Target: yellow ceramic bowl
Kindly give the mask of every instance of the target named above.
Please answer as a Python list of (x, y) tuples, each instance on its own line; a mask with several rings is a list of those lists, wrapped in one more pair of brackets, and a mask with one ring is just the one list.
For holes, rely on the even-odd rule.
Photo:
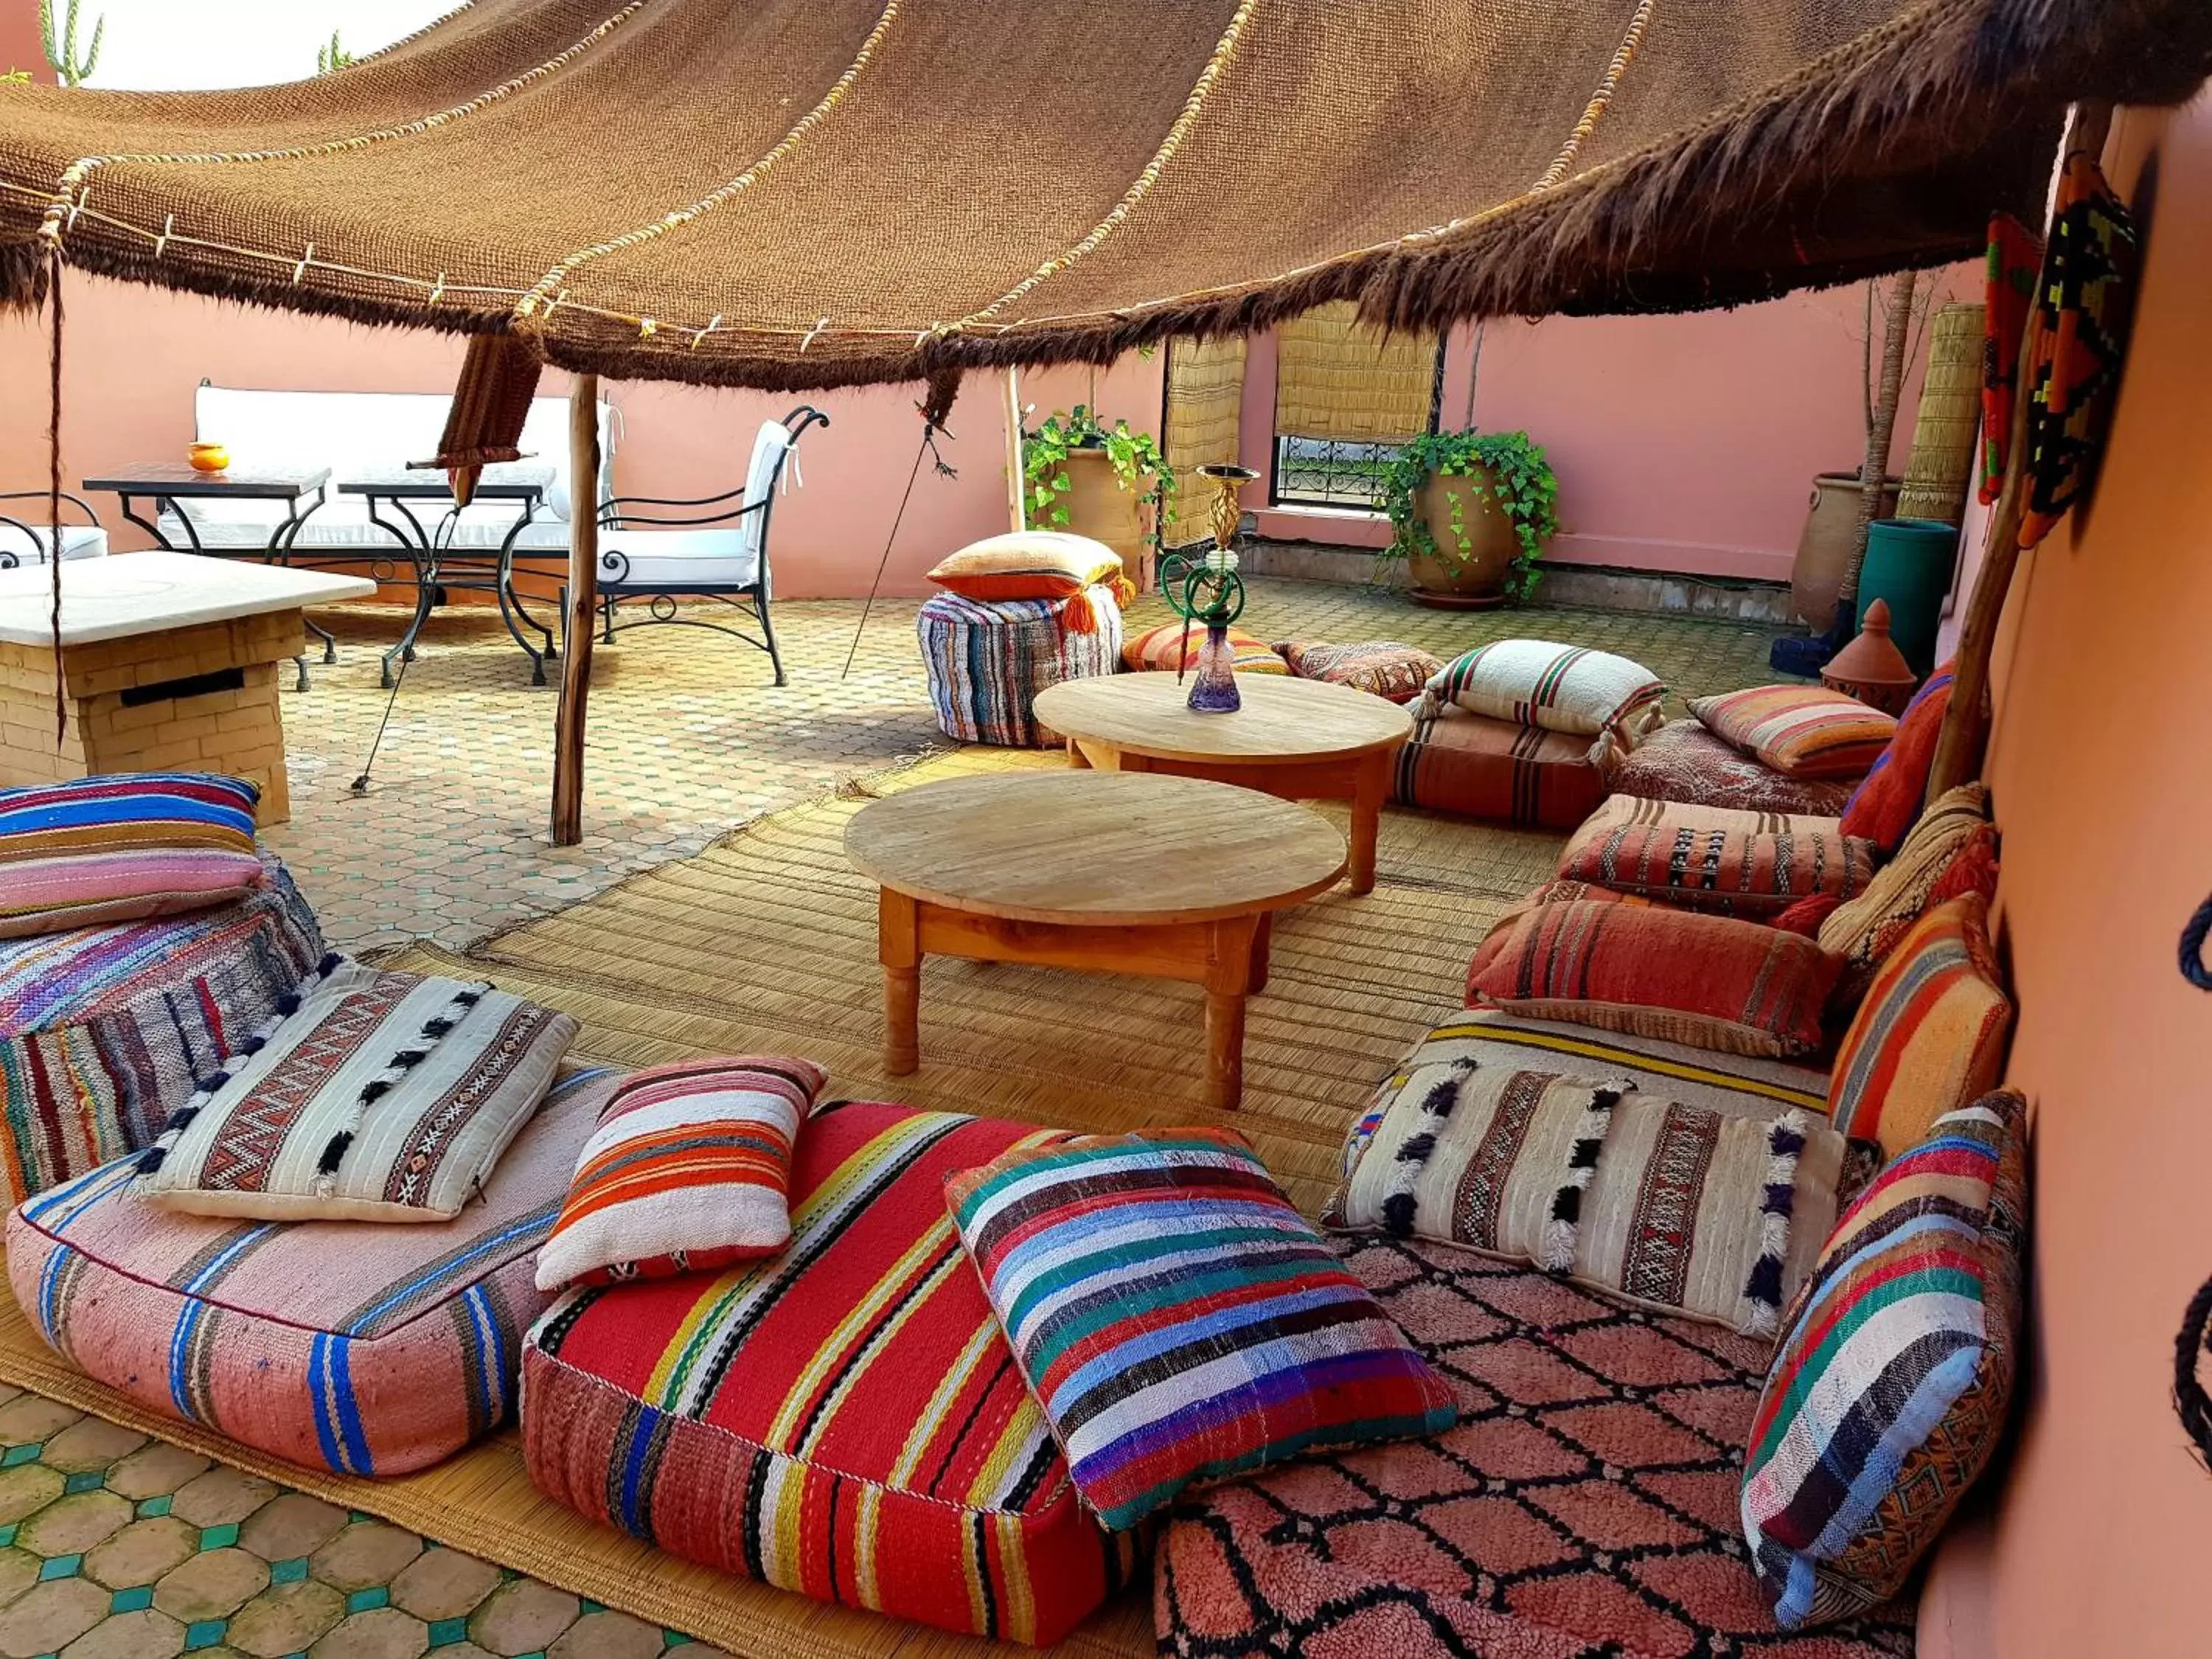
[(226, 470), (229, 463), (229, 455), (227, 447), (220, 443), (196, 442), (191, 446), (188, 457), (190, 464), (195, 470), (204, 472), (217, 472)]

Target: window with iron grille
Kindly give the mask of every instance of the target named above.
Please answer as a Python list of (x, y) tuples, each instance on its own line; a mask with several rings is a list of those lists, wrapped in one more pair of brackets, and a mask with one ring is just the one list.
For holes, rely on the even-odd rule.
[(1405, 441), (1437, 428), (1444, 364), (1442, 337), (1433, 332), (1384, 333), (1358, 322), (1354, 305), (1346, 301), (1326, 305), (1292, 320), (1279, 329), (1272, 501), (1279, 505), (1307, 505), (1379, 512), (1382, 469)]

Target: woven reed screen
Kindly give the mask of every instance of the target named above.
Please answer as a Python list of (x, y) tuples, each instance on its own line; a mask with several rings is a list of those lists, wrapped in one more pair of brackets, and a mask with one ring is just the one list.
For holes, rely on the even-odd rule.
[(1912, 445), (1897, 509), (1899, 517), (1938, 520), (1955, 524), (1961, 520), (1974, 460), (1974, 440), (1979, 424), (1984, 367), (1984, 307), (1978, 302), (1956, 302), (1940, 310), (1931, 327), (1928, 368), (1919, 403)]
[(1340, 441), (1400, 443), (1429, 429), (1434, 404), (1439, 339), (1434, 331), (1383, 332), (1359, 322), (1350, 302), (1334, 302), (1288, 321), (1279, 331), (1275, 428), (1278, 434)]
[(1243, 336), (1209, 340), (1178, 338), (1167, 346), (1163, 449), (1178, 477), (1178, 489), (1162, 534), (1163, 546), (1172, 550), (1211, 538), (1210, 516), (1215, 489), (1195, 471), (1201, 465), (1238, 462), (1241, 451), (1241, 408), (1248, 352)]

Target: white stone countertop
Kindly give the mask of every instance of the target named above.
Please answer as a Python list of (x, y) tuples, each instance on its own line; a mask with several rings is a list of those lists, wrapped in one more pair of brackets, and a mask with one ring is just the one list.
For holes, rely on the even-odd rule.
[[(63, 598), (60, 635), (64, 647), (370, 596), (377, 585), (363, 577), (292, 569), (252, 562), (157, 550), (66, 562), (62, 565)], [(0, 641), (42, 647), (52, 642), (50, 570), (44, 564), (0, 570)]]

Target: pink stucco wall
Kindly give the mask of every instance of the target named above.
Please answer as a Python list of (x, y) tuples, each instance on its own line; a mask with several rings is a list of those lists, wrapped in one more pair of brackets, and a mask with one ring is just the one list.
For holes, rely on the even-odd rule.
[[(1806, 295), (1724, 313), (1492, 323), (1484, 338), (1474, 418), (1486, 428), (1527, 428), (1545, 445), (1559, 472), (1565, 532), (1551, 550), (1556, 560), (1786, 580), (1814, 472), (1854, 466), (1863, 445), (1858, 390), (1860, 301), (1856, 289)], [(450, 391), (463, 349), (458, 338), (378, 331), (125, 287), (81, 276), (70, 281), (66, 348), (66, 477), (180, 454), (191, 436), (191, 388), (203, 375), (232, 386)], [(775, 550), (778, 590), (790, 598), (861, 593), (872, 580), (919, 441), (915, 387), (886, 387), (818, 398), (832, 423), (802, 448), (804, 487), (777, 509)], [(623, 418), (617, 477), (626, 493), (696, 497), (726, 488), (740, 476), (753, 429), (795, 399), (640, 384), (611, 386)], [(924, 466), (885, 573), (885, 592), (916, 593), (927, 568), (952, 547), (1006, 527), (1005, 384), (998, 375), (972, 376), (941, 447), (957, 480)], [(27, 321), (0, 324), (0, 489), (27, 488), (44, 478), (44, 337)], [(1067, 368), (1024, 375), (1022, 395), (1042, 412), (1093, 397), (1107, 415), (1158, 428), (1162, 361), (1131, 356), (1105, 373)], [(1358, 546), (1387, 541), (1387, 526), (1372, 517), (1268, 512), (1264, 533)], [(1246, 460), (1264, 469), (1270, 459), (1273, 385), (1273, 340), (1254, 342), (1246, 396)], [(1461, 331), (1448, 351), (1443, 419), (1452, 427), (1466, 419), (1473, 334)], [(1908, 449), (1917, 380), (1899, 425), (1895, 465)]]

